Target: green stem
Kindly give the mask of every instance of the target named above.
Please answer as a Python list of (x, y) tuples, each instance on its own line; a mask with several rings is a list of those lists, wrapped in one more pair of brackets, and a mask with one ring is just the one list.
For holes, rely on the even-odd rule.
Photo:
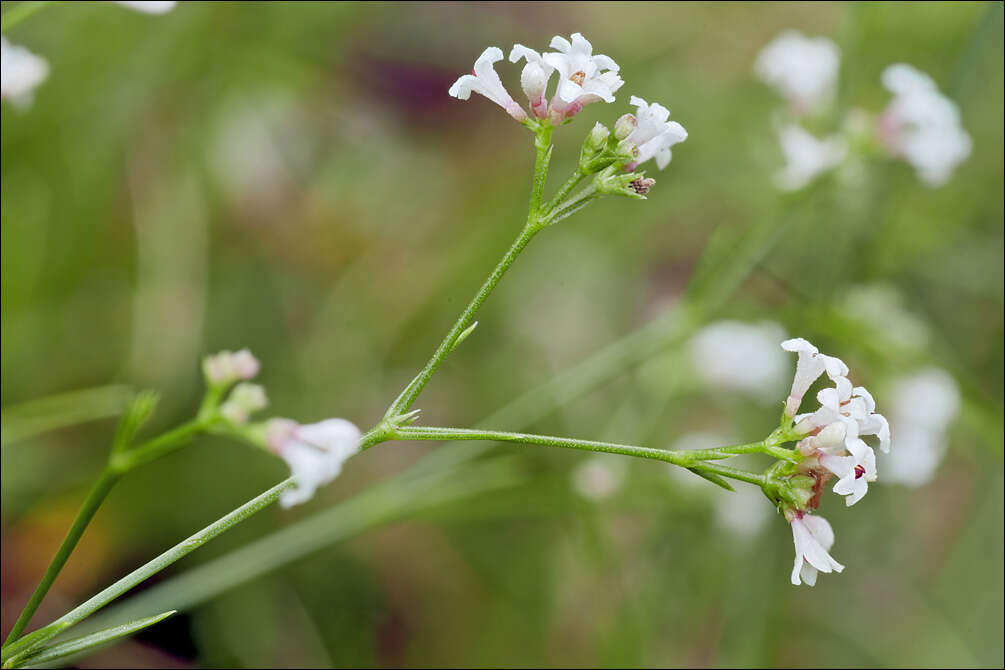
[(4, 644), (6, 645), (17, 639), (24, 630), (71, 554), (89, 523), (108, 494), (122, 475), (111, 467), (106, 467), (92, 486), (87, 496), (62, 543), (50, 563), (45, 573), (12, 628)]
[(39, 11), (52, 4), (49, 0), (40, 0), (34, 1), (30, 0), (19, 3), (3, 14), (0, 18), (0, 33), (5, 33), (12, 28)]
[(551, 136), (554, 128), (543, 124), (536, 130), (536, 155), (529, 212), (525, 226), (442, 341), (428, 362), (391, 405), (385, 416), (389, 419), (399, 416), (408, 410), (446, 357), (455, 348), (458, 337), (472, 324), (479, 309), (532, 238), (541, 228), (539, 212), (551, 154)]
[(197, 418), (182, 424), (177, 427), (130, 450), (118, 453), (112, 458), (112, 465), (124, 473), (134, 468), (162, 457), (186, 445), (194, 436), (210, 427), (210, 420)]
[[(486, 440), (529, 444), (616, 454), (661, 461), (688, 468), (698, 467), (732, 478), (759, 484), (764, 480), (762, 476), (732, 468), (704, 462), (703, 451), (671, 451), (618, 443), (493, 430), (448, 428), (442, 427), (405, 427), (395, 429), (393, 437), (403, 440)], [(728, 455), (714, 453), (713, 458), (724, 458)], [(715, 450), (704, 450), (709, 454)]]
[(543, 210), (546, 214), (552, 212), (569, 194), (587, 176), (582, 170), (582, 166), (578, 166), (572, 175), (552, 198)]
[(87, 527), (111, 490), (121, 477), (134, 468), (163, 456), (183, 446), (196, 434), (207, 427), (205, 420), (193, 420), (146, 442), (132, 450), (113, 452), (105, 468), (92, 486), (66, 536), (50, 563), (46, 571), (5, 640), (4, 645), (9, 645), (19, 638), (72, 553)]
[[(134, 587), (219, 535), (264, 509), (278, 500), (282, 492), (294, 485), (296, 481), (294, 477), (290, 477), (191, 536), (124, 577), (53, 622), (14, 642), (4, 646), (1, 661), (6, 664), (10, 658), (26, 654), (38, 649), (42, 644), (64, 630), (78, 623)], [(361, 445), (366, 448), (385, 439), (383, 431), (374, 428), (361, 438)]]

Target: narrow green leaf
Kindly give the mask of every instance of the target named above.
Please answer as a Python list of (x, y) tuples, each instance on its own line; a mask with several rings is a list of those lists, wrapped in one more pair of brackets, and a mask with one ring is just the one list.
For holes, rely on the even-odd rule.
[(0, 413), (0, 443), (5, 446), (42, 433), (120, 414), (128, 405), (134, 394), (128, 386), (115, 384), (53, 395), (6, 407)]
[(142, 391), (134, 397), (121, 418), (113, 443), (112, 449), (113, 453), (128, 449), (135, 436), (152, 415), (155, 410), (159, 400), (159, 395), (153, 391)]
[(703, 471), (695, 467), (687, 468), (687, 469), (698, 476), (731, 492), (735, 492), (735, 490), (725, 479), (718, 475), (713, 473)]
[(473, 332), (478, 325), (478, 321), (474, 321), (471, 325), (458, 335), (453, 344), (451, 351), (455, 349)]
[(16, 667), (36, 667), (69, 656), (89, 652), (100, 646), (130, 635), (155, 624), (174, 614), (177, 610), (171, 610), (154, 616), (141, 619), (106, 629), (44, 648), (39, 651), (25, 657), (12, 659)]

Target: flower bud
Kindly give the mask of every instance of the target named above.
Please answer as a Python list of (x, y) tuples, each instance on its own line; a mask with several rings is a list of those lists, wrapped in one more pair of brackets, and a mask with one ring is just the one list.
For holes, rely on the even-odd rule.
[(604, 146), (610, 134), (610, 130), (598, 121), (593, 128), (589, 137), (588, 140), (590, 147), (597, 151), (601, 150)]
[(637, 146), (628, 140), (621, 140), (617, 146), (616, 151), (617, 157), (620, 162), (626, 164), (634, 162), (639, 157), (639, 151)]
[(633, 114), (627, 113), (620, 117), (617, 121), (615, 125), (614, 135), (617, 140), (625, 140), (634, 131), (638, 124), (637, 118)]
[(234, 388), (227, 400), (220, 406), (220, 414), (228, 420), (236, 424), (246, 424), (251, 414), (267, 407), (268, 402), (264, 388), (256, 384), (241, 383)]
[(207, 383), (211, 386), (224, 386), (239, 380), (250, 380), (258, 374), (260, 367), (258, 360), (254, 357), (248, 349), (243, 349), (237, 352), (223, 351), (204, 358), (202, 365), (203, 373)]

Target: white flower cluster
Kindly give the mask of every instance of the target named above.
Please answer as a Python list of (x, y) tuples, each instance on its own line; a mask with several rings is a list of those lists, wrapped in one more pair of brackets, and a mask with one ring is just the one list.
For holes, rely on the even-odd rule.
[[(920, 180), (928, 186), (939, 186), (947, 182), (954, 170), (971, 153), (972, 141), (962, 127), (958, 107), (940, 92), (932, 78), (908, 65), (898, 64), (886, 68), (881, 77), (883, 85), (895, 95), (894, 99), (876, 121), (875, 134), (884, 150), (893, 157), (903, 159), (914, 168)], [(755, 62), (755, 71), (762, 80), (776, 89), (788, 101), (792, 114), (797, 117), (821, 114), (833, 103), (840, 62), (840, 50), (831, 40), (822, 37), (810, 38), (791, 30), (783, 33), (761, 50)], [(798, 190), (810, 184), (818, 177), (842, 164), (849, 154), (846, 136), (857, 134), (864, 112), (856, 109), (850, 111), (840, 132), (818, 139), (794, 120), (778, 123), (779, 139), (787, 166), (776, 175), (776, 185), (783, 190)]]
[(882, 83), (895, 97), (879, 119), (879, 137), (893, 155), (901, 157), (913, 167), (922, 183), (934, 187), (940, 186), (948, 181), (956, 167), (970, 155), (973, 141), (961, 126), (960, 113), (956, 104), (941, 93), (931, 77), (906, 64), (897, 64), (887, 67), (882, 74)]
[(779, 324), (771, 322), (748, 324), (736, 321), (725, 320), (709, 324), (696, 333), (690, 341), (690, 356), (695, 373), (704, 384), (715, 389), (744, 392), (760, 399), (769, 395), (766, 391), (778, 387), (786, 374), (787, 361), (785, 355), (778, 348), (778, 341), (784, 337), (784, 331)]
[[(862, 438), (866, 436), (877, 436), (881, 451), (888, 452), (890, 447), (890, 427), (884, 416), (875, 412), (875, 403), (870, 393), (863, 387), (854, 387), (848, 378), (849, 369), (840, 359), (823, 354), (805, 339), (797, 338), (782, 342), (782, 349), (798, 354), (797, 366), (790, 394), (786, 401), (785, 414), (793, 419), (796, 433), (804, 436), (796, 446), (803, 458), (798, 471), (813, 481), (812, 497), (806, 503), (806, 508), (816, 508), (825, 485), (834, 476), (838, 480), (833, 489), (835, 493), (845, 496), (846, 505), (851, 506), (864, 497), (870, 481), (875, 481), (877, 476), (875, 452)], [(844, 568), (828, 554), (834, 535), (825, 519), (812, 515), (805, 509), (790, 509), (785, 512), (792, 527), (797, 556), (791, 579), (793, 584), (801, 584), (800, 579), (811, 585), (815, 582), (817, 572), (839, 571)], [(823, 389), (816, 395), (821, 407), (810, 413), (796, 415), (805, 394), (816, 380), (825, 373), (834, 386)]]
[[(460, 76), (449, 89), (449, 95), (468, 101), (472, 92), (482, 95), (501, 107), (512, 117), (522, 123), (546, 123), (556, 126), (574, 117), (585, 105), (596, 102), (615, 102), (615, 94), (624, 84), (618, 64), (609, 56), (593, 53), (593, 46), (581, 33), (574, 33), (570, 40), (556, 35), (549, 45), (556, 51), (541, 53), (520, 44), (514, 45), (509, 54), (510, 62), (526, 61), (519, 79), (530, 110), (530, 114), (510, 95), (494, 68), (494, 64), (504, 59), (503, 51), (497, 47), (488, 47), (477, 59), (471, 74)], [(662, 170), (671, 160), (670, 147), (686, 139), (687, 133), (680, 124), (669, 120), (670, 113), (667, 107), (633, 96), (630, 103), (636, 107), (637, 116), (627, 115), (630, 119), (626, 130), (618, 139), (626, 139), (638, 148), (638, 156), (630, 169), (654, 157)], [(557, 73), (559, 79), (550, 100), (548, 90), (552, 76)]]

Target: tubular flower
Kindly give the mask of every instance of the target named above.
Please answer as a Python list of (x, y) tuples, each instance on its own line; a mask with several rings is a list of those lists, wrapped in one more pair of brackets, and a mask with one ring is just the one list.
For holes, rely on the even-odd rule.
[(361, 432), (352, 422), (334, 417), (314, 424), (301, 425), (289, 419), (273, 419), (268, 424), (266, 442), (268, 447), (288, 464), (297, 482), (297, 487), (283, 492), (279, 503), (285, 508), (308, 501), (313, 496), (316, 489), (334, 480), (340, 474), (344, 461), (359, 452)]
[(529, 105), (533, 114), (538, 118), (546, 118), (548, 114), (548, 102), (546, 97), (547, 87), (554, 68), (544, 60), (538, 52), (517, 43), (512, 49), (509, 56), (510, 62), (516, 63), (522, 58), (527, 61), (521, 74), (521, 86), (528, 99)]
[(555, 97), (552, 101), (551, 114), (554, 121), (572, 117), (581, 110), (584, 105), (598, 101), (611, 102), (615, 101), (614, 94), (624, 83), (618, 72), (620, 68), (614, 60), (603, 54), (593, 55), (591, 43), (579, 33), (573, 33), (571, 42), (560, 36), (555, 36), (549, 45), (558, 51), (545, 53), (541, 59), (559, 73), (559, 81)]
[(879, 139), (893, 155), (904, 159), (914, 168), (919, 179), (928, 186), (937, 187), (947, 182), (956, 166), (968, 157), (972, 148), (972, 140), (961, 125), (959, 109), (954, 102), (942, 94), (931, 77), (906, 64), (895, 64), (886, 68), (882, 74), (883, 85), (894, 94), (894, 98), (880, 118), (878, 124)]
[(659, 169), (664, 169), (672, 159), (671, 147), (687, 139), (688, 134), (681, 124), (669, 120), (670, 113), (668, 109), (657, 103), (650, 104), (635, 95), (630, 98), (630, 104), (637, 106), (637, 113), (635, 117), (637, 124), (625, 140), (638, 148), (638, 156), (633, 163), (628, 166), (629, 171), (633, 171), (636, 166), (654, 157)]
[(840, 359), (819, 353), (818, 349), (802, 337), (782, 341), (781, 348), (786, 351), (797, 353), (798, 357), (796, 370), (789, 396), (786, 401), (785, 412), (786, 416), (793, 417), (797, 412), (805, 394), (816, 379), (825, 371), (832, 380), (848, 375), (848, 368)]
[(503, 60), (503, 53), (498, 47), (487, 47), (476, 61), (471, 75), (462, 75), (449, 89), (448, 94), (461, 100), (468, 100), (472, 92), (482, 95), (501, 107), (516, 120), (522, 122), (527, 118), (526, 112), (513, 99), (509, 94), (494, 69), (494, 63)]
[(834, 42), (825, 37), (809, 38), (796, 31), (789, 30), (782, 33), (760, 51), (755, 62), (755, 71), (761, 80), (773, 87), (788, 100), (794, 112), (799, 115), (815, 111), (833, 99), (840, 62), (840, 50)]
[(843, 572), (844, 566), (836, 561), (828, 552), (834, 543), (834, 533), (829, 523), (823, 517), (812, 515), (796, 510), (789, 509), (784, 513), (792, 528), (795, 550), (795, 559), (791, 579), (792, 585), (799, 585), (804, 582), (811, 586), (815, 585), (818, 572)]

